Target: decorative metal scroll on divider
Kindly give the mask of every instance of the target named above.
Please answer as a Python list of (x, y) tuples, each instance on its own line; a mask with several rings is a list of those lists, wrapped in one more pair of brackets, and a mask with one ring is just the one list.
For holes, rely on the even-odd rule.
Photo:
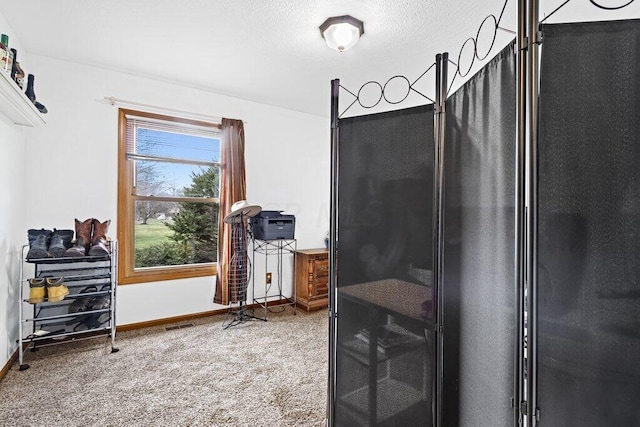
[[(629, 0), (625, 3), (617, 6), (605, 6), (598, 3), (600, 2), (593, 0), (589, 0), (590, 3), (596, 7), (601, 9), (610, 11), (622, 9), (632, 4), (636, 0)], [(548, 19), (558, 11), (560, 10), (572, 0), (566, 0), (548, 15), (540, 21), (540, 25), (541, 24)]]
[[(383, 85), (376, 81), (369, 81), (363, 84), (356, 94), (340, 84), (340, 87), (354, 97), (353, 102), (347, 106), (347, 108), (338, 115), (340, 119), (351, 107), (357, 103), (364, 109), (370, 109), (378, 106), (383, 99), (389, 104), (395, 105), (405, 101), (412, 91), (433, 103), (436, 101), (416, 89), (416, 85), (436, 64), (434, 63), (416, 79), (412, 83), (407, 77), (400, 75), (393, 76)], [(475, 37), (470, 37), (464, 42), (459, 51), (457, 63), (449, 59), (449, 62), (453, 64), (456, 68), (454, 75), (447, 90), (448, 95), (458, 75), (462, 78), (466, 77), (470, 72), (476, 59), (480, 61), (487, 59), (495, 43), (498, 30), (502, 31), (515, 35), (516, 32), (500, 26), (500, 23), (509, 0), (505, 0), (498, 18), (494, 14), (490, 14), (484, 18), (477, 31)], [(404, 96), (396, 100), (390, 100), (385, 92), (389, 84), (396, 79), (401, 79), (405, 81), (407, 86)], [(488, 24), (492, 25), (493, 32), (489, 47), (485, 53), (481, 55), (478, 51), (478, 45), (477, 41), (483, 29)], [(369, 85), (373, 85), (379, 88), (379, 95), (375, 101), (369, 104), (362, 102), (361, 95), (364, 89)], [(459, 66), (463, 52), (467, 46), (473, 46), (473, 56), (467, 70), (463, 73)]]
[[(449, 59), (449, 62), (453, 64), (456, 68), (453, 78), (447, 90), (448, 95), (457, 77), (465, 78), (470, 72), (476, 59), (483, 61), (488, 57), (495, 43), (498, 30), (512, 34), (516, 36), (516, 32), (500, 26), (500, 23), (509, 0), (505, 0), (502, 9), (498, 18), (492, 14), (488, 15), (481, 23), (475, 36), (469, 38), (464, 42), (459, 51), (457, 63)], [(485, 24), (493, 22), (493, 33), (489, 47), (484, 55), (480, 55), (478, 51), (478, 40)], [(463, 73), (460, 67), (461, 59), (464, 49), (472, 42), (473, 50), (473, 54), (471, 58), (471, 62)], [(621, 0), (626, 3), (616, 6), (605, 6), (594, 0), (589, 0), (589, 2), (600, 9), (609, 10), (619, 10), (631, 4), (636, 0)], [(566, 0), (543, 19), (539, 22), (542, 23), (571, 1), (572, 0)]]
[[(490, 14), (485, 17), (478, 28), (475, 37), (469, 37), (462, 45), (459, 50), (457, 63), (449, 59), (449, 62), (455, 66), (455, 71), (453, 74), (453, 78), (450, 83), (447, 90), (447, 95), (448, 95), (457, 77), (465, 78), (471, 71), (476, 60), (483, 61), (487, 59), (495, 43), (498, 30), (514, 35), (516, 35), (516, 32), (500, 26), (505, 10), (509, 0), (505, 0), (498, 18), (494, 14)], [(492, 24), (493, 30), (489, 47), (484, 55), (480, 55), (478, 51), (478, 40), (483, 29), (487, 23)], [(466, 71), (462, 72), (460, 66), (463, 52), (467, 46), (473, 46), (473, 55)]]
[[(355, 98), (351, 104), (341, 113), (339, 115), (340, 119), (353, 105), (357, 103), (364, 109), (370, 109), (376, 107), (383, 99), (388, 103), (394, 105), (405, 101), (412, 91), (430, 101), (431, 102), (435, 102), (434, 100), (417, 90), (415, 86), (435, 65), (434, 63), (416, 79), (411, 83), (409, 79), (402, 75), (397, 75), (389, 78), (385, 84), (383, 85), (376, 81), (368, 81), (362, 85), (356, 94), (340, 84), (340, 87), (350, 94)], [(385, 92), (389, 84), (396, 79), (401, 79), (405, 81), (407, 85), (406, 93), (399, 100), (390, 100)], [(380, 95), (374, 103), (370, 104), (363, 104), (361, 97), (362, 91), (369, 85), (374, 85), (379, 87)]]

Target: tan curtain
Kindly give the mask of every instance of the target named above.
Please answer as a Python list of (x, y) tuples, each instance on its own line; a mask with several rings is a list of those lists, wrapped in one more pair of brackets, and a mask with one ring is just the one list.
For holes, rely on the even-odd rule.
[(228, 268), (233, 255), (231, 241), (231, 229), (229, 224), (224, 223), (224, 218), (230, 211), (231, 206), (237, 201), (246, 199), (246, 184), (244, 150), (245, 146), (243, 121), (239, 120), (228, 119), (222, 118), (221, 154), (220, 201), (218, 221), (218, 261), (217, 280), (214, 299), (215, 303), (227, 305), (230, 301), (229, 296)]

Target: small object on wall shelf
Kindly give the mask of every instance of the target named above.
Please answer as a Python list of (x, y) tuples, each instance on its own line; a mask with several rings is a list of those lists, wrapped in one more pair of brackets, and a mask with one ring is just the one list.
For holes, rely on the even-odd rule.
[(22, 126), (33, 127), (37, 127), (46, 124), (41, 114), (31, 100), (24, 94), (16, 83), (12, 81), (10, 75), (0, 71), (0, 113), (11, 123)]
[(328, 292), (329, 270), (328, 251), (325, 249), (303, 249), (295, 252), (297, 305), (309, 311), (324, 308), (328, 306)]

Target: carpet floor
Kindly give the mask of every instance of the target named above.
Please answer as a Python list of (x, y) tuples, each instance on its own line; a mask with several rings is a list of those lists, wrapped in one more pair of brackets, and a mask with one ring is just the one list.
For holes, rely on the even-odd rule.
[(313, 313), (299, 312), (294, 317), (292, 308), (288, 307), (281, 313), (269, 313), (267, 322), (251, 321), (223, 330), (224, 315), (177, 323), (193, 323), (194, 327), (166, 330), (167, 325), (117, 333), (116, 346), (121, 351), (111, 354), (107, 338), (102, 337), (42, 348), (35, 352), (27, 351), (24, 358), (30, 369), (20, 372), (16, 361), (0, 384), (0, 426), (271, 426), (325, 426), (326, 405), (328, 321), (326, 309)]

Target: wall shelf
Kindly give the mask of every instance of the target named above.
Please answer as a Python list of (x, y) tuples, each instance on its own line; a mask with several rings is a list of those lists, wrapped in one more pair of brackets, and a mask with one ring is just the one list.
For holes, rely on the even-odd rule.
[(12, 81), (10, 77), (7, 73), (0, 71), (0, 114), (4, 115), (10, 122), (16, 125), (31, 127), (37, 127), (46, 124), (45, 120), (35, 106), (22, 91), (16, 83)]

